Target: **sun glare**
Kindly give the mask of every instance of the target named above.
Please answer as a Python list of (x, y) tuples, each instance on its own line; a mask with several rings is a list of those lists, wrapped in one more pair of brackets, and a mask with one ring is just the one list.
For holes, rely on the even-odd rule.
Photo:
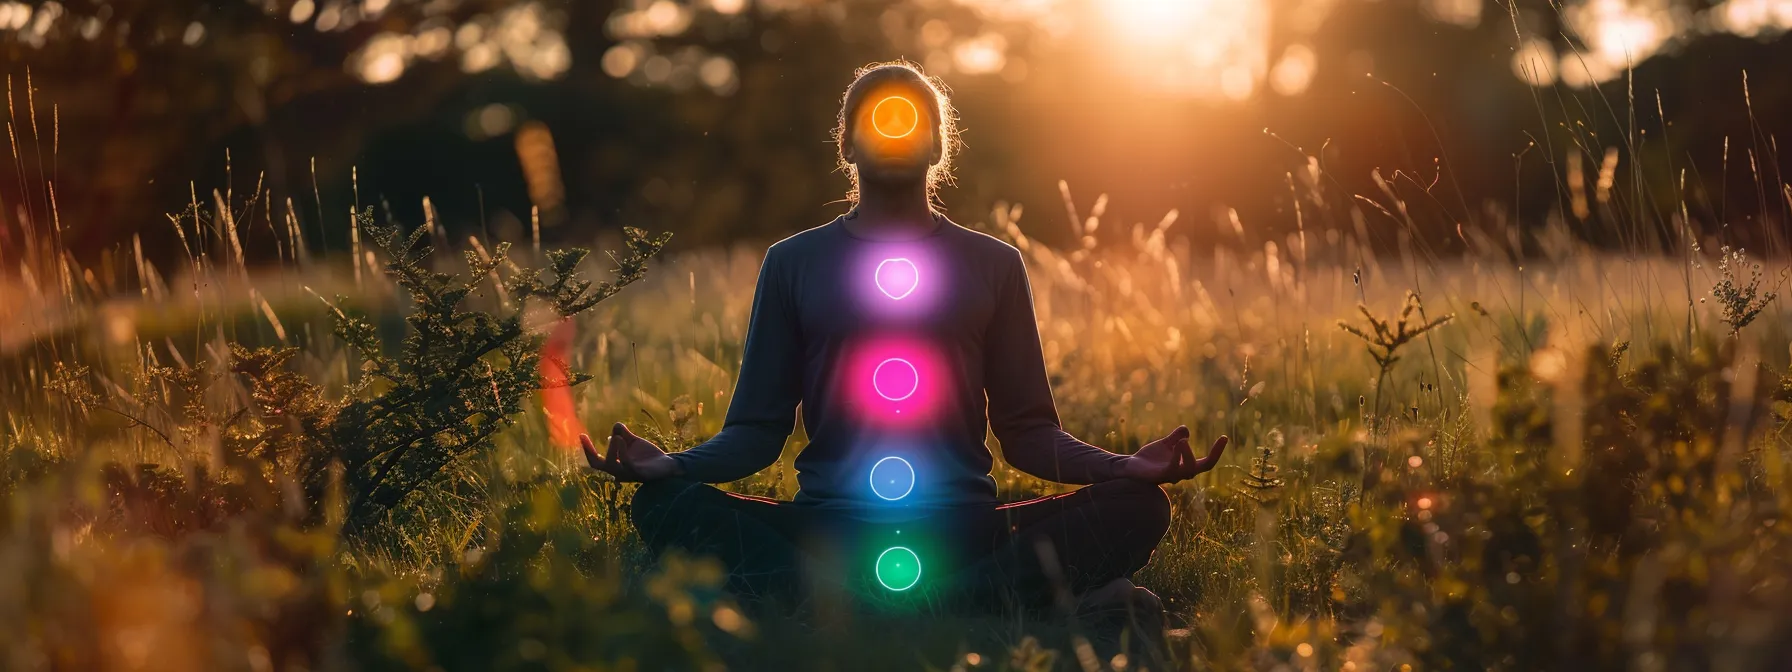
[[(1269, 5), (1263, 0), (1099, 0), (1095, 6), (1108, 26), (1110, 49), (1119, 71), (1148, 87), (1198, 96), (1238, 100), (1250, 97), (1269, 72)], [(1301, 74), (1298, 62), (1283, 71), (1283, 88), (1305, 88), (1292, 86)]]
[(1211, 0), (1101, 0), (1101, 6), (1108, 19), (1125, 38), (1158, 41), (1185, 36), (1195, 30), (1194, 20), (1201, 15)]

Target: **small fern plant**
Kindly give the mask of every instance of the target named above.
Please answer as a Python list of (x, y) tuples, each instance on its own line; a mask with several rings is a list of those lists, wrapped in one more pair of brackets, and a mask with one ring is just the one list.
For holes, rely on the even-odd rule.
[(1275, 461), (1272, 448), (1268, 446), (1258, 446), (1259, 455), (1252, 459), (1251, 467), (1240, 480), (1241, 494), (1263, 504), (1273, 503), (1278, 495), (1278, 491), (1284, 484), (1284, 480), (1278, 476), (1280, 468)]
[[(1393, 320), (1379, 318), (1363, 304), (1358, 304), (1358, 309), (1366, 319), (1370, 327), (1366, 330), (1343, 320), (1336, 321), (1340, 329), (1365, 341), (1369, 353), (1378, 367), (1376, 390), (1376, 415), (1381, 415), (1383, 385), (1392, 367), (1399, 359), (1398, 350), (1418, 337), (1453, 320), (1456, 315), (1448, 314), (1426, 321), (1422, 315), (1422, 304), (1416, 292), (1408, 291), (1405, 296), (1402, 309), (1398, 317)], [(1419, 319), (1413, 320), (1415, 311), (1420, 313)]]

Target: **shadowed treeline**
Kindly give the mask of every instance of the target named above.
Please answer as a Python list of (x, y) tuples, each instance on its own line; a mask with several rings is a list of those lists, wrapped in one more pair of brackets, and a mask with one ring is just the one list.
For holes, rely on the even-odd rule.
[[(528, 233), (536, 207), (549, 241), (632, 225), (678, 233), (681, 248), (777, 238), (825, 220), (845, 187), (824, 134), (853, 66), (904, 55), (940, 71), (962, 107), (969, 151), (945, 203), (960, 216), (985, 211), (998, 200), (1051, 203), (1059, 179), (1111, 195), (1128, 220), (1178, 208), (1183, 235), (1211, 240), (1213, 213), (1232, 209), (1251, 228), (1290, 233), (1295, 225), (1284, 174), (1309, 153), (1352, 192), (1374, 191), (1373, 169), (1400, 188), (1429, 191), (1423, 232), (1441, 252), (1464, 251), (1454, 225), (1541, 227), (1551, 212), (1569, 213), (1571, 172), (1591, 187), (1615, 149), (1617, 204), (1662, 231), (1681, 202), (1707, 219), (1737, 224), (1787, 221), (1773, 139), (1784, 132), (1786, 41), (1769, 25), (1755, 38), (1699, 27), (1741, 8), (1657, 2), (1684, 15), (1682, 33), (1635, 33), (1636, 70), (1613, 75), (1603, 26), (1649, 26), (1643, 13), (1587, 23), (1577, 5), (1429, 0), (1322, 3), (1237, 16), (1222, 14), (1117, 20), (1127, 0), (1069, 2), (1039, 17), (968, 0), (934, 3), (644, 2), (548, 4), (525, 2), (286, 2), (230, 4), (120, 1), (65, 4), (39, 35), (46, 9), (1, 36), (18, 179), (0, 180), (2, 236), (20, 237), (24, 218), (42, 230), (52, 217), (45, 181), (55, 181), (61, 219), (83, 264), (139, 238), (153, 261), (164, 262), (181, 248), (163, 216), (193, 201), (189, 181), (246, 194), (264, 188), (277, 211), (290, 199), (313, 249), (347, 250), (350, 207), (373, 204), (412, 224), (423, 222), (425, 195), (452, 236)], [(1573, 63), (1604, 62), (1599, 88), (1527, 87), (1514, 69), (1548, 45), (1552, 81), (1567, 80)], [(1159, 70), (1217, 77), (1235, 59), (1248, 90), (1240, 101), (1218, 82), (1193, 91), (1155, 79)], [(1633, 246), (1618, 228), (1588, 225), (1579, 232), (1606, 247)], [(260, 226), (243, 231), (249, 256), (269, 260), (276, 251)], [(1174, 47), (1145, 51), (1162, 33)], [(1038, 233), (1065, 244), (1054, 226)]]

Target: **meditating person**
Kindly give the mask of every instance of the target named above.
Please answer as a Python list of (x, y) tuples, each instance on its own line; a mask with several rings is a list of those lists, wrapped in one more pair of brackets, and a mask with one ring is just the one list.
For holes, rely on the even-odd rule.
[[(1197, 460), (1183, 426), (1125, 456), (1077, 440), (1061, 427), (1048, 380), (1023, 257), (1015, 247), (951, 222), (934, 207), (935, 189), (949, 177), (956, 118), (942, 87), (910, 64), (898, 62), (862, 68), (844, 95), (836, 130), (840, 162), (854, 184), (849, 213), (771, 245), (759, 274), (738, 378), (721, 432), (700, 445), (671, 455), (616, 422), (602, 456), (587, 436), (581, 441), (592, 468), (638, 483), (630, 517), (653, 551), (677, 548), (722, 559), (734, 589), (752, 597), (804, 600), (832, 588), (894, 598), (925, 595), (929, 604), (1033, 608), (1056, 604), (1086, 611), (1121, 607), (1141, 622), (1162, 621), (1158, 597), (1129, 580), (1148, 560), (1170, 524), (1171, 506), (1160, 485), (1187, 479), (1213, 468), (1228, 441), (1223, 435)], [(799, 490), (792, 502), (729, 493), (708, 485), (744, 479), (776, 463), (792, 431), (799, 406), (807, 440), (794, 460)], [(999, 503), (985, 431), (992, 429), (1004, 460), (1017, 470), (1048, 481), (1087, 487), (1017, 503)]]

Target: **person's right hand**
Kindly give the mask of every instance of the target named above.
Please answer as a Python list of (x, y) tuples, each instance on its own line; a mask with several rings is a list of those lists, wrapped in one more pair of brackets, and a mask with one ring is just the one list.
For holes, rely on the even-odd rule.
[(609, 438), (605, 456), (598, 456), (594, 443), (588, 434), (580, 434), (581, 447), (590, 466), (599, 471), (610, 474), (622, 482), (647, 482), (680, 475), (683, 471), (678, 462), (653, 443), (631, 433), (623, 423), (616, 422)]

